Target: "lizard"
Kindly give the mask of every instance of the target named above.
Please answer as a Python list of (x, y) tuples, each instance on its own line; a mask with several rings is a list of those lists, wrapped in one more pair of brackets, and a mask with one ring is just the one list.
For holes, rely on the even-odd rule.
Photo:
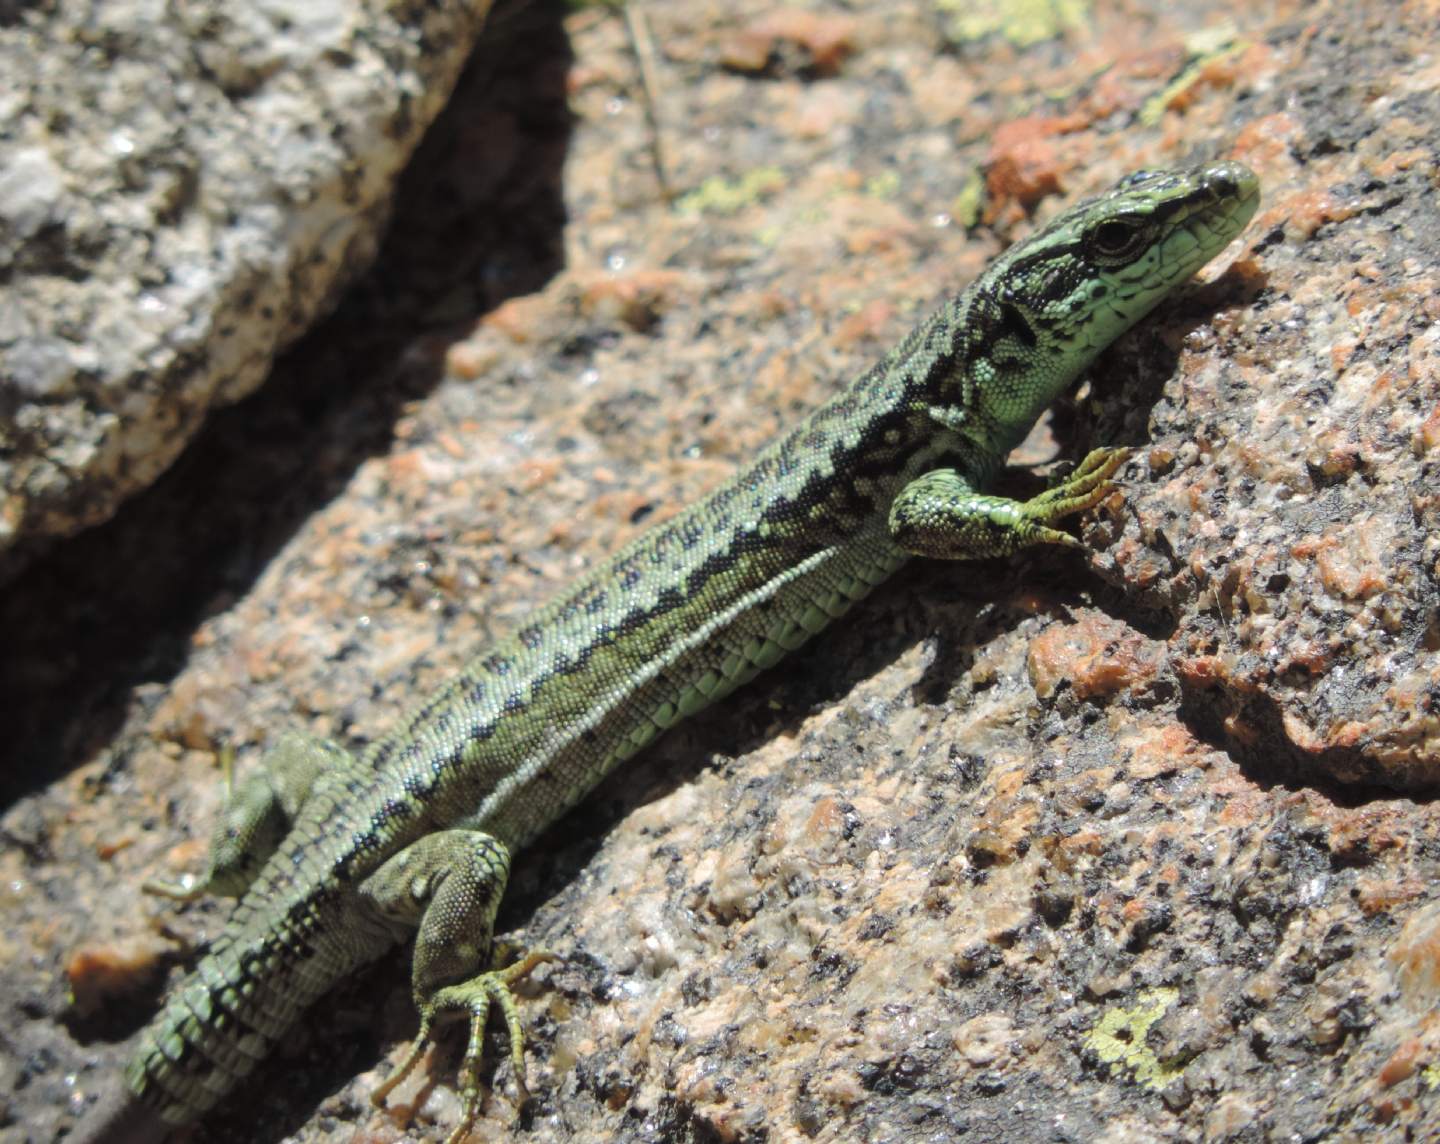
[(357, 758), (333, 742), (286, 734), (232, 790), (215, 828), (206, 873), (196, 882), (146, 888), (186, 899), (207, 892), (239, 897), (222, 931), (139, 1037), (122, 1080), (85, 1114), (71, 1140), (94, 1144), (149, 1140), (204, 1117), (338, 980), (413, 935), (412, 990), (420, 1022), (408, 1053), (371, 1095), (377, 1105), (414, 1069), (441, 1022), (463, 1019), (469, 1034), (458, 1075), (462, 1111), (448, 1144), (459, 1144), (479, 1116), (484, 1032), (492, 1007), (504, 1018), (517, 1093), (525, 1100), (524, 1030), (512, 986), (552, 954), (535, 949), (506, 965), (492, 931), (513, 856), (584, 797), (604, 776), (676, 723), (732, 692), (844, 614), (914, 554), (957, 560), (1002, 557), (1037, 544), (1083, 549), (1082, 541), (1055, 525), (1109, 497), (1127, 449), (1097, 447), (1060, 482), (1022, 502), (985, 489), (1040, 415), (1111, 343), (1239, 235), (1259, 205), (1259, 179), (1238, 161), (1214, 161), (1184, 170), (1134, 172), (1099, 196), (1077, 203), (1011, 247), (866, 372), (763, 450), (736, 477), (599, 564), (463, 670)]

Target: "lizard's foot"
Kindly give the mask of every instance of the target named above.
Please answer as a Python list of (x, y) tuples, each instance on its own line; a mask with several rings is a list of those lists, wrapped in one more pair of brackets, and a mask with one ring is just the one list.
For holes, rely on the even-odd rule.
[(483, 1055), (484, 1028), (493, 1002), (506, 1020), (519, 1106), (528, 1100), (523, 1051), (525, 1037), (512, 987), (540, 964), (557, 960), (556, 955), (544, 950), (532, 950), (511, 965), (486, 971), (467, 981), (438, 989), (421, 1007), (420, 1027), (406, 1057), (371, 1094), (371, 1102), (377, 1106), (413, 1071), (433, 1033), (434, 1026), (448, 1018), (463, 1017), (470, 1023), (467, 1045), (458, 1076), (463, 1109), (462, 1118), (448, 1138), (446, 1144), (458, 1144), (469, 1131), (479, 1114), (481, 1088), (479, 1070)]
[(1064, 518), (1092, 508), (1117, 488), (1110, 479), (1130, 455), (1132, 450), (1124, 447), (1103, 447), (1092, 450), (1072, 473), (1055, 485), (1021, 504), (1020, 513), (1032, 542), (1051, 543), (1082, 549), (1084, 544), (1069, 534), (1052, 527)]

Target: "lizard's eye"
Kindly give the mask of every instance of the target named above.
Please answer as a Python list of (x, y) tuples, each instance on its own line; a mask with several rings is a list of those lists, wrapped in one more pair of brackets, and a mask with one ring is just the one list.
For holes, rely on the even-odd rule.
[(1133, 221), (1122, 219), (1111, 219), (1100, 223), (1089, 230), (1086, 236), (1086, 243), (1091, 252), (1107, 260), (1127, 258), (1137, 253), (1145, 243), (1147, 229)]

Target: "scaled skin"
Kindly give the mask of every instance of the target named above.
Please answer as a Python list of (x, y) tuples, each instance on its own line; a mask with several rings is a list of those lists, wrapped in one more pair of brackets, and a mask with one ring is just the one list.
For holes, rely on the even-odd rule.
[(546, 954), (503, 968), (492, 963), (492, 929), (513, 855), (584, 796), (605, 774), (681, 719), (730, 693), (841, 615), (915, 553), (951, 559), (994, 557), (1034, 544), (1078, 544), (1054, 525), (1104, 498), (1124, 452), (1098, 449), (1065, 482), (1025, 503), (984, 494), (983, 488), (1043, 410), (1115, 339), (1236, 237), (1258, 206), (1258, 180), (1241, 164), (1218, 161), (1186, 172), (1136, 173), (1099, 198), (1076, 205), (1000, 257), (970, 288), (937, 311), (873, 368), (764, 451), (731, 482), (644, 536), (563, 593), (514, 636), (487, 651), (357, 760), (333, 744), (285, 737), (236, 791), (216, 832), (209, 873), (197, 890), (242, 895), (224, 931), (140, 1038), (120, 1095), (92, 1111), (72, 1139), (86, 1143), (148, 1140), (201, 1117), (261, 1061), (304, 1011), (343, 976), (414, 934), (413, 991), (422, 1022), (413, 1050), (375, 1095), (381, 1099), (414, 1066), (435, 1023), (458, 1016), (471, 1026), (459, 1080), (465, 1112), (450, 1141), (463, 1137), (479, 1112), (479, 1047), (491, 1005), (506, 1019), (517, 1082), (523, 1084), (523, 1037), (510, 986)]

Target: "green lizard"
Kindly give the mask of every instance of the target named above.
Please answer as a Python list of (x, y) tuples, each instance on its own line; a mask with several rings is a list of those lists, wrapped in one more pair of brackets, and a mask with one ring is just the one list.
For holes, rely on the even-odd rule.
[(1124, 450), (1096, 449), (1067, 480), (1023, 503), (982, 491), (1040, 414), (1113, 341), (1231, 241), (1252, 217), (1260, 198), (1257, 178), (1238, 162), (1214, 162), (1186, 172), (1134, 173), (1099, 197), (1077, 204), (999, 258), (968, 289), (939, 309), (875, 366), (765, 450), (732, 481), (628, 546), (564, 592), (511, 637), (483, 653), (358, 760), (334, 744), (287, 736), (234, 791), (213, 839), (209, 871), (188, 897), (208, 890), (241, 898), (223, 931), (141, 1036), (120, 1088), (93, 1108), (73, 1139), (91, 1141), (151, 1140), (201, 1116), (237, 1084), (335, 981), (415, 934), (412, 985), (421, 1023), (410, 1052), (374, 1095), (377, 1104), (414, 1067), (438, 1022), (461, 1017), (470, 1034), (459, 1074), (463, 1112), (450, 1144), (463, 1138), (479, 1113), (482, 1034), (492, 1004), (505, 1017), (517, 1088), (524, 1094), (523, 1032), (511, 986), (549, 954), (533, 952), (510, 965), (498, 964), (491, 934), (513, 855), (582, 798), (608, 772), (678, 721), (730, 693), (850, 609), (913, 554), (959, 559), (1002, 556), (1036, 544), (1081, 545), (1054, 525), (1106, 497)]

